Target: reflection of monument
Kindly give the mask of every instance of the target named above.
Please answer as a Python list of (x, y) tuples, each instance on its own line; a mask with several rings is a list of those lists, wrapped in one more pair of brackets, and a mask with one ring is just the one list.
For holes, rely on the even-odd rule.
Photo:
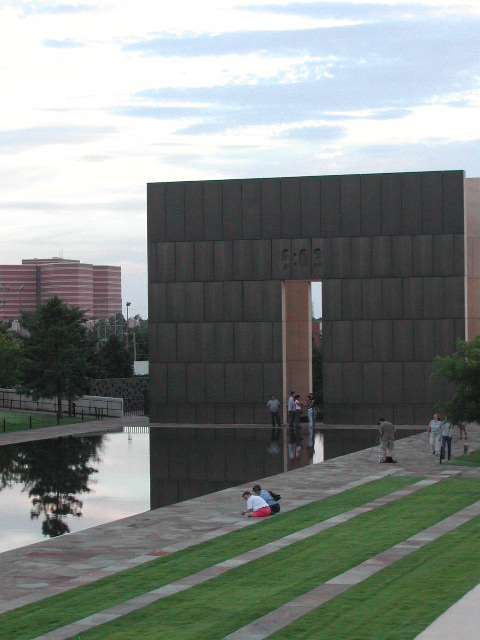
[(272, 454), (271, 441), (271, 429), (255, 428), (218, 428), (163, 427), (150, 429), (150, 467), (151, 509), (157, 508), (218, 491), (280, 473), (284, 470), (283, 447), (282, 436), (279, 437), (279, 446)]
[(265, 404), (272, 393), (285, 403), (292, 388), (304, 397), (311, 384), (311, 325), (310, 282), (322, 280), (324, 422), (336, 424), (375, 424), (381, 414), (399, 424), (427, 424), (436, 402), (448, 399), (451, 389), (441, 381), (429, 379), (433, 356), (451, 354), (457, 339), (468, 337), (480, 318), (480, 268), (473, 258), (479, 245), (480, 180), (466, 180), (462, 171), (330, 176), (148, 184), (149, 307), (151, 423), (266, 423)]
[(44, 441), (39, 441), (6, 447), (0, 447), (6, 454), (4, 460), (0, 455), (0, 490), (8, 486), (9, 482), (24, 483), (24, 487), (32, 501), (31, 518), (36, 520), (43, 516), (42, 531), (44, 536), (55, 537), (69, 532), (68, 517), (81, 517), (83, 502), (76, 496), (90, 491), (91, 475), (97, 471), (90, 463), (98, 461), (97, 451), (103, 439), (97, 436), (93, 438), (61, 438)]

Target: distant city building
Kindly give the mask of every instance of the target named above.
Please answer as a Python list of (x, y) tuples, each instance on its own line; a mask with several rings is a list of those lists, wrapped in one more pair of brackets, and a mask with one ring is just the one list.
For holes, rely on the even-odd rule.
[(79, 261), (53, 257), (49, 259), (23, 259), (21, 265), (0, 265), (0, 320), (12, 320), (18, 317), (21, 311), (34, 311), (42, 304), (52, 297), (57, 296), (67, 304), (85, 310), (87, 317), (92, 320), (106, 319), (122, 311), (121, 288), (121, 266), (111, 266), (86, 264)]

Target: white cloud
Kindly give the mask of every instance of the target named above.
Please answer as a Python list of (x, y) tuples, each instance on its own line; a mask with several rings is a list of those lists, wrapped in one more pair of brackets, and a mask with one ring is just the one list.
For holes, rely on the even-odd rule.
[(139, 5), (126, 0), (87, 0), (78, 4), (48, 0), (33, 2), (7, 0), (0, 9), (0, 184), (0, 219), (2, 223), (2, 262), (19, 262), (21, 258), (62, 253), (78, 259), (122, 264), (126, 296), (133, 301), (137, 293), (146, 314), (146, 182), (231, 177), (465, 168), (469, 176), (479, 175), (479, 3), (429, 0), (414, 3), (365, 1), (295, 2), (237, 0), (160, 2), (145, 0)]

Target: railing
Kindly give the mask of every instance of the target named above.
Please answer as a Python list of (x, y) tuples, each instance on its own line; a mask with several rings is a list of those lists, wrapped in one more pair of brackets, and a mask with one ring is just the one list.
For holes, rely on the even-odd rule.
[(148, 426), (124, 426), (123, 429), (123, 433), (127, 433), (129, 434), (134, 433), (138, 433), (149, 434), (150, 432), (150, 427)]
[[(123, 414), (123, 400), (119, 399), (87, 396), (79, 399), (71, 404), (71, 415), (82, 418), (92, 416), (99, 420), (105, 417), (121, 417)], [(25, 395), (18, 394), (13, 390), (0, 390), (0, 408), (11, 410), (20, 410), (57, 413), (58, 404), (56, 400), (52, 399), (44, 398), (37, 400)], [(69, 414), (69, 405), (67, 400), (62, 405), (62, 413)]]
[(145, 416), (145, 404), (143, 398), (136, 398), (132, 399), (124, 398), (124, 417)]

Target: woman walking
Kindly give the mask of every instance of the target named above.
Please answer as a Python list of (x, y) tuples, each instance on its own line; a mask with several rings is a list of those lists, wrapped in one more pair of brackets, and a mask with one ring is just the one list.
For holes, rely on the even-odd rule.
[(442, 424), (437, 413), (435, 413), (433, 419), (430, 421), (428, 431), (430, 435), (430, 444), (432, 448), (432, 455), (438, 455), (440, 448), (440, 429)]

